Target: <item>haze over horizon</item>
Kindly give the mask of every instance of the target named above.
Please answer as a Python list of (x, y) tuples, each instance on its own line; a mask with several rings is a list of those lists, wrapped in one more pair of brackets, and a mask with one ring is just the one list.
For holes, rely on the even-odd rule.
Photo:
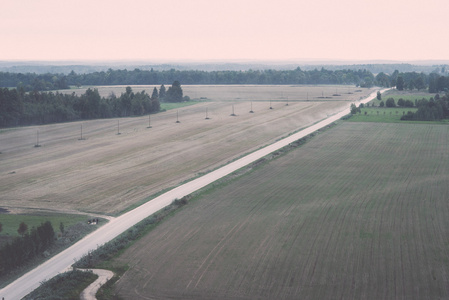
[(69, 0), (65, 1), (47, 0), (24, 0), (3, 2), (0, 14), (0, 36), (2, 43), (0, 51), (0, 60), (60, 61), (64, 60), (85, 61), (249, 61), (376, 61), (380, 60), (407, 61), (449, 60), (448, 43), (444, 36), (447, 26), (445, 22), (449, 4), (445, 0), (413, 1), (395, 0), (364, 1), (356, 0), (318, 0), (311, 2), (288, 0), (269, 1), (239, 0), (218, 1), (204, 0), (153, 0), (105, 1)]

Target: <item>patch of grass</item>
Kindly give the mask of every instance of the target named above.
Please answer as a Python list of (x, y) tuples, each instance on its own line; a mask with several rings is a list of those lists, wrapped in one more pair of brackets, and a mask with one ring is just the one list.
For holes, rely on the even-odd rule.
[(160, 103), (160, 107), (161, 111), (181, 108), (184, 107), (194, 105), (199, 103), (200, 102), (192, 101), (185, 101), (187, 102), (172, 103), (162, 102)]
[(69, 227), (77, 223), (86, 221), (90, 217), (82, 215), (62, 214), (42, 214), (39, 213), (35, 214), (0, 214), (0, 223), (2, 223), (2, 231), (0, 235), (19, 236), (17, 229), (19, 228), (19, 224), (23, 222), (28, 225), (28, 231), (33, 227), (37, 227), (46, 221), (50, 221), (55, 231), (55, 232), (59, 232), (59, 226), (62, 221), (65, 228)]
[(401, 120), (402, 115), (407, 113), (408, 111), (415, 112), (417, 111), (417, 108), (404, 108), (396, 107), (392, 108), (370, 107), (365, 108), (361, 108), (361, 113), (358, 113), (344, 120), (352, 122), (366, 122), (389, 123), (399, 123), (422, 124), (449, 124), (449, 120), (435, 121), (405, 121)]
[(407, 91), (403, 91), (391, 90), (381, 95), (382, 96), (382, 100), (377, 100), (375, 97), (372, 101), (368, 102), (372, 105), (374, 104), (376, 108), (380, 108), (379, 106), (381, 101), (385, 103), (388, 98), (393, 98), (396, 104), (397, 104), (398, 100), (402, 98), (404, 100), (409, 100), (413, 102), (414, 104), (415, 100), (418, 100), (425, 99), (429, 100), (431, 97), (435, 97), (435, 94), (431, 94), (426, 92), (422, 92), (414, 91), (415, 92)]
[(61, 274), (60, 274), (49, 280), (42, 283), (41, 286), (23, 298), (24, 300), (39, 299), (55, 300), (58, 299), (79, 299), (80, 293), (88, 286), (99, 277), (91, 272), (87, 272), (78, 270), (75, 270)]
[(407, 114), (408, 110), (414, 112), (418, 109), (414, 108), (402, 108), (398, 107), (392, 108), (370, 107), (361, 108), (361, 113), (358, 113), (347, 119), (347, 121), (354, 122), (372, 122), (391, 123), (406, 122), (400, 120), (403, 114)]

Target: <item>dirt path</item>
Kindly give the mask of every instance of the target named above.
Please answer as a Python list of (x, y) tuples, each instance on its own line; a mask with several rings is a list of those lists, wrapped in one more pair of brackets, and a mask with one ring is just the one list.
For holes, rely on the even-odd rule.
[(115, 275), (112, 271), (101, 269), (79, 269), (77, 270), (87, 271), (91, 271), (95, 274), (99, 276), (97, 280), (96, 280), (85, 289), (80, 295), (80, 300), (97, 300), (96, 296), (95, 296), (100, 287), (103, 285), (110, 279)]

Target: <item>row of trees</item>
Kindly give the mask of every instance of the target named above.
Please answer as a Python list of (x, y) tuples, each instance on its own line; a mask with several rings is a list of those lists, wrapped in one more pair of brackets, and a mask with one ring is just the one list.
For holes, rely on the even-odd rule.
[(380, 107), (397, 107), (395, 106), (404, 107), (412, 107), (416, 106), (417, 101), (416, 100), (414, 105), (413, 101), (406, 99), (408, 100), (401, 99), (403, 98), (398, 99), (397, 106), (394, 99), (395, 98), (388, 98), (385, 102), (383, 101), (382, 100), (379, 104)]
[(22, 89), (14, 89), (0, 88), (0, 127), (7, 127), (27, 125), (35, 125), (89, 119), (100, 118), (122, 117), (134, 115), (138, 116), (160, 111), (160, 106), (157, 89), (152, 98), (144, 91), (136, 93), (132, 91), (131, 87), (127, 87), (125, 92), (118, 97), (113, 94), (106, 98), (100, 96), (97, 89), (89, 89), (79, 97), (75, 93), (67, 94), (48, 92), (41, 92), (35, 91), (27, 93)]
[(12, 242), (7, 244), (0, 248), (0, 274), (4, 274), (24, 264), (36, 256), (40, 255), (54, 243), (55, 239), (55, 233), (50, 221), (48, 221), (35, 228), (34, 226), (29, 232), (25, 223), (21, 223), (18, 231), (21, 236), (14, 239)]
[(442, 76), (436, 73), (427, 74), (421, 73), (412, 72), (400, 73), (397, 70), (390, 75), (388, 75), (382, 72), (376, 75), (375, 81), (377, 86), (390, 87), (395, 87), (399, 90), (423, 90), (428, 89), (429, 93), (436, 93), (449, 90), (449, 76)]
[(424, 99), (417, 101), (417, 104), (418, 110), (414, 113), (410, 111), (405, 115), (401, 117), (401, 120), (406, 120), (429, 121), (436, 121), (449, 118), (449, 93), (441, 97), (437, 94), (435, 98), (430, 98), (430, 100)]
[(130, 71), (126, 70), (114, 70), (110, 69), (105, 72), (95, 72), (87, 74), (77, 74), (73, 71), (67, 75), (63, 74), (49, 74), (37, 75), (33, 73), (22, 74), (18, 73), (0, 72), (0, 86), (5, 87), (21, 87), (26, 91), (36, 90), (41, 91), (46, 90), (63, 89), (71, 85), (81, 86), (84, 85), (130, 85), (157, 84), (168, 82), (180, 81), (186, 84), (352, 84), (369, 87), (376, 84), (374, 75), (370, 72), (366, 70), (337, 70), (333, 71), (324, 69), (318, 70), (303, 71), (299, 67), (293, 70), (259, 70), (237, 71), (207, 71), (191, 70), (179, 71), (174, 69), (163, 71), (156, 71), (152, 70), (148, 71), (137, 69)]

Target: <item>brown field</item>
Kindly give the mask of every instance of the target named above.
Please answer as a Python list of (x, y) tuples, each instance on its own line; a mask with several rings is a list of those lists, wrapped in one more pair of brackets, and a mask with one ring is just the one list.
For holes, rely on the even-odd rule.
[(131, 267), (116, 284), (115, 289), (124, 299), (449, 299), (449, 293), (449, 176), (449, 126), (429, 125), (346, 122), (319, 135), (300, 148), (220, 188), (211, 189), (192, 201), (173, 217), (165, 221), (128, 249), (116, 261), (117, 265), (127, 264)]
[[(148, 129), (148, 116), (131, 118), (97, 120), (2, 130), (0, 134), (0, 206), (9, 209), (13, 214), (28, 209), (43, 209), (65, 212), (77, 211), (116, 214), (153, 194), (214, 168), (300, 128), (307, 126), (345, 106), (370, 92), (368, 88), (334, 101), (319, 101), (291, 102), (287, 107), (285, 102), (273, 102), (271, 111), (267, 102), (257, 101), (273, 87), (259, 86), (227, 86), (228, 92), (237, 87), (240, 100), (233, 101), (236, 117), (231, 117), (232, 107), (230, 102), (224, 101), (234, 96), (218, 97), (227, 91), (224, 87), (198, 87), (207, 98), (218, 100), (178, 109), (180, 124), (175, 123), (177, 111), (173, 110), (151, 116), (152, 128)], [(273, 94), (278, 94), (282, 89), (284, 97), (295, 94), (302, 95), (315, 88), (322, 90), (324, 95), (333, 93), (336, 87), (284, 86)], [(195, 86), (183, 87), (186, 95), (195, 91)], [(249, 113), (250, 104), (253, 100), (254, 115)], [(117, 123), (119, 119), (121, 135), (117, 135)], [(81, 123), (85, 140), (80, 140)], [(206, 107), (211, 120), (205, 120)], [(38, 132), (40, 148), (35, 146)], [(355, 88), (339, 86), (342, 90)]]

